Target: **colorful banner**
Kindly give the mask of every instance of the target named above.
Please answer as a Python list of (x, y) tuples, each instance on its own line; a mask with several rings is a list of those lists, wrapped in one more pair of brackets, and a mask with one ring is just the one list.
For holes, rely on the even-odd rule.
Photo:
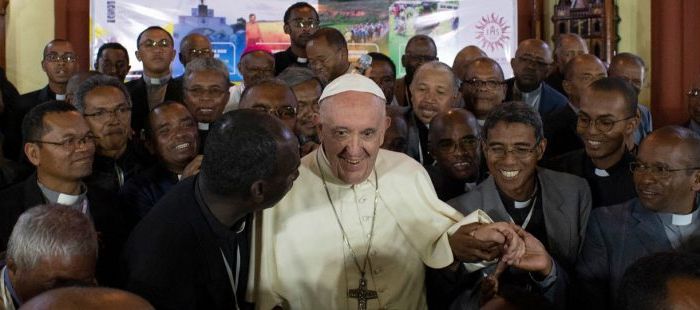
[[(319, 12), (322, 26), (335, 27), (343, 33), (348, 41), (351, 58), (370, 52), (381, 52), (390, 56), (396, 64), (399, 78), (405, 73), (400, 60), (409, 38), (416, 34), (427, 34), (435, 40), (440, 60), (451, 65), (456, 54), (463, 46), (476, 45), (500, 63), (507, 78), (513, 75), (509, 63), (517, 47), (517, 0), (416, 1), (412, 0), (387, 1), (377, 0), (320, 0), (308, 2), (315, 6)], [(263, 1), (193, 0), (165, 1), (147, 0), (91, 0), (91, 63), (94, 63), (98, 47), (107, 42), (119, 42), (128, 49), (131, 60), (131, 78), (141, 76), (142, 64), (135, 59), (136, 38), (143, 29), (153, 25), (161, 26), (173, 34), (176, 50), (182, 38), (189, 33), (196, 32), (208, 36), (212, 42), (215, 56), (227, 63), (232, 81), (238, 81), (242, 79), (237, 69), (238, 60), (246, 45), (256, 44), (265, 46), (274, 52), (286, 49), (289, 44), (289, 38), (283, 31), (283, 15), (286, 9), (296, 1), (272, 0)], [(184, 68), (176, 57), (172, 67), (174, 76), (182, 75)]]

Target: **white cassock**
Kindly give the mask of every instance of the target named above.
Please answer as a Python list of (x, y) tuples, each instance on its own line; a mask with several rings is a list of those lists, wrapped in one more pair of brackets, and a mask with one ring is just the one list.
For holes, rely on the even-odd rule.
[[(358, 288), (360, 273), (346, 244), (323, 185), (317, 162), (317, 151), (335, 208), (361, 265), (364, 261), (371, 229), (375, 191), (374, 173), (364, 182), (354, 186), (346, 185), (332, 175), (322, 147), (302, 158), (298, 177), (290, 192), (274, 207), (263, 212), (261, 261), (256, 306), (260, 309), (269, 309), (280, 304), (286, 309), (358, 309), (357, 299), (348, 298), (348, 290)], [(377, 291), (378, 299), (370, 299), (367, 304), (367, 309), (426, 309), (424, 281), (424, 264), (436, 269), (448, 266), (454, 261), (446, 231), (463, 217), (460, 213), (438, 199), (428, 175), (421, 165), (404, 154), (380, 150), (375, 165), (378, 174), (379, 192), (374, 232), (366, 275), (368, 289)]]

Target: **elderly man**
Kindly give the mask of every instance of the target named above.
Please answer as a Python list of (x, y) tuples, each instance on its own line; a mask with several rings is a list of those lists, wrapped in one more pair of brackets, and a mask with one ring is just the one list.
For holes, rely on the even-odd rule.
[(220, 118), (228, 101), (230, 95), (228, 90), (230, 83), (228, 70), (225, 64), (220, 60), (213, 58), (206, 57), (204, 58), (197, 58), (191, 61), (186, 68), (184, 76), (183, 86), (184, 94), (184, 102), (197, 122), (197, 127), (199, 132), (200, 146), (200, 151), (204, 147), (209, 130), (210, 124)]
[(321, 147), (303, 158), (297, 183), (276, 207), (265, 211), (263, 215), (260, 289), (256, 305), (267, 310), (277, 305), (290, 309), (328, 309), (345, 308), (376, 309), (381, 307), (400, 309), (424, 309), (426, 305), (424, 290), (424, 265), (443, 269), (454, 261), (446, 230), (462, 216), (436, 197), (426, 171), (416, 162), (405, 155), (380, 149), (389, 121), (385, 114), (385, 101), (382, 90), (370, 79), (358, 74), (346, 74), (336, 79), (325, 88), (321, 98)]
[(246, 85), (251, 86), (262, 80), (272, 78), (274, 77), (274, 58), (269, 51), (258, 47), (246, 48), (242, 55), (238, 64), (238, 69), (243, 78), (243, 81), (236, 85), (230, 87), (229, 91), (230, 95), (224, 111), (227, 112), (233, 110), (238, 109), (240, 98), (245, 89)]
[(22, 306), (22, 310), (47, 310), (45, 309), (58, 310), (89, 309), (114, 310), (130, 309), (131, 310), (154, 310), (153, 306), (148, 303), (145, 299), (135, 294), (113, 288), (99, 287), (79, 287), (73, 286), (53, 289), (37, 296)]
[(396, 82), (396, 67), (393, 61), (387, 56), (381, 53), (372, 52), (367, 54), (372, 58), (371, 70), (369, 76), (382, 90), (387, 101), (387, 105), (395, 106), (399, 105), (394, 94), (394, 90)]
[(75, 105), (74, 101), (75, 95), (80, 85), (86, 80), (91, 77), (102, 74), (97, 71), (88, 71), (86, 72), (80, 72), (73, 75), (69, 80), (66, 87), (66, 92), (64, 101), (70, 104)]
[(94, 66), (95, 70), (99, 71), (100, 73), (115, 77), (120, 81), (124, 82), (131, 67), (129, 60), (128, 52), (124, 46), (116, 42), (102, 44), (98, 50)]
[(269, 79), (260, 82), (247, 89), (244, 93), (241, 99), (240, 109), (253, 109), (268, 113), (280, 119), (289, 129), (293, 131), (295, 127), (297, 115), (297, 101), (293, 92), (289, 86), (279, 79)]
[(464, 76), (467, 70), (467, 66), (473, 61), (478, 58), (485, 57), (489, 57), (486, 53), (478, 47), (473, 45), (469, 45), (460, 50), (455, 57), (453, 62), (452, 69), (457, 77), (465, 81)]
[(253, 213), (274, 205), (285, 195), (298, 175), (299, 157), (297, 140), (292, 131), (278, 120), (258, 111), (238, 110), (223, 115), (212, 127), (199, 175), (182, 181), (160, 200), (132, 232), (125, 251), (127, 266), (127, 289), (147, 299), (158, 309), (252, 309), (246, 298), (250, 265), (258, 263), (250, 260), (254, 250), (251, 246), (253, 230)]
[(2, 125), (5, 136), (5, 140), (3, 146), (5, 156), (12, 160), (18, 161), (23, 153), (22, 148), (22, 144), (21, 127), (24, 116), (35, 106), (46, 101), (57, 100), (61, 101), (65, 100), (66, 86), (70, 78), (78, 69), (76, 53), (72, 45), (69, 41), (61, 39), (55, 39), (50, 42), (44, 47), (41, 65), (48, 79), (48, 85), (42, 89), (21, 95), (17, 99), (14, 103), (9, 102), (5, 108), (4, 117), (4, 121)]
[(613, 309), (621, 279), (626, 269), (639, 258), (658, 252), (671, 251), (682, 251), (687, 248), (697, 248), (700, 235), (700, 207), (698, 197), (700, 190), (700, 136), (685, 128), (679, 127), (664, 127), (653, 132), (643, 141), (640, 147), (637, 160), (630, 167), (634, 175), (634, 185), (639, 197), (621, 204), (594, 210), (591, 215), (582, 254), (576, 268), (579, 282), (580, 304), (587, 309)]
[(543, 119), (549, 114), (567, 103), (566, 97), (545, 83), (544, 80), (553, 61), (550, 48), (544, 41), (537, 39), (527, 39), (520, 43), (516, 52), (515, 56), (511, 61), (511, 65), (513, 69), (514, 77), (506, 81), (508, 86), (505, 101), (522, 101), (537, 111)]
[(91, 175), (86, 179), (86, 183), (112, 193), (116, 194), (127, 180), (150, 164), (151, 159), (132, 138), (131, 127), (132, 104), (127, 90), (123, 83), (112, 77), (101, 75), (90, 78), (81, 84), (75, 97), (75, 105), (85, 118), (96, 141), (96, 152)]
[(145, 132), (147, 148), (158, 158), (158, 162), (154, 165), (135, 176), (125, 183), (120, 192), (121, 201), (130, 221), (136, 223), (147, 214), (154, 205), (179, 181), (199, 172), (202, 156), (198, 156), (199, 140), (195, 119), (183, 104), (172, 101), (166, 101), (153, 109), (149, 115), (149, 124)]
[[(512, 222), (531, 234), (543, 245), (546, 252), (551, 253), (550, 266), (537, 272), (523, 268), (537, 276), (513, 273), (510, 278), (511, 282), (527, 287), (536, 287), (542, 290), (552, 302), (563, 305), (563, 291), (555, 287), (564, 285), (566, 274), (572, 270), (577, 259), (584, 236), (591, 205), (590, 192), (584, 180), (578, 177), (537, 167), (537, 162), (542, 156), (547, 143), (543, 136), (542, 125), (539, 115), (524, 103), (515, 102), (502, 104), (491, 111), (482, 129), (482, 146), (490, 176), (473, 190), (448, 202), (465, 215), (481, 208), (494, 221)], [(460, 299), (460, 303), (464, 304), (463, 298), (469, 299), (470, 293), (466, 292)]]
[(567, 64), (564, 73), (563, 87), (569, 99), (568, 104), (559, 108), (543, 119), (545, 136), (548, 140), (549, 145), (545, 153), (544, 159), (552, 158), (584, 147), (583, 143), (576, 133), (576, 123), (581, 104), (581, 97), (590, 84), (607, 76), (605, 66), (596, 56), (589, 54), (582, 54), (571, 59)]
[(590, 186), (593, 198), (593, 208), (618, 204), (633, 198), (637, 195), (634, 190), (629, 164), (634, 161), (634, 157), (626, 148), (625, 140), (635, 129), (639, 120), (639, 116), (636, 106), (636, 97), (633, 88), (622, 80), (615, 78), (603, 78), (591, 84), (581, 96), (580, 101), (581, 105), (576, 124), (577, 132), (584, 145), (584, 149), (573, 151), (553, 159), (548, 166), (555, 170), (573, 174), (585, 178)]
[(302, 149), (301, 153), (302, 157), (318, 146), (320, 142), (318, 137), (319, 115), (319, 105), (318, 101), (322, 91), (322, 85), (320, 81), (309, 68), (298, 67), (289, 67), (279, 74), (278, 78), (286, 83), (291, 89), (297, 100), (297, 115), (295, 127), (295, 132), (299, 138), (300, 144)]
[(334, 28), (321, 28), (312, 35), (306, 46), (306, 50), (309, 61), (309, 66), (314, 72), (322, 83), (325, 85), (340, 76), (350, 71), (351, 67), (348, 58), (348, 49), (346, 40), (340, 31)]
[(430, 176), (438, 196), (441, 200), (446, 201), (461, 195), (475, 187), (480, 178), (481, 151), (479, 145), (479, 125), (473, 114), (463, 109), (453, 109), (443, 113), (439, 114), (433, 118), (430, 124), (429, 140), (430, 140), (430, 151), (437, 164), (426, 168)]
[(58, 205), (41, 205), (22, 212), (12, 230), (7, 249), (6, 265), (0, 270), (0, 308), (7, 310), (17, 309), (33, 297), (53, 288), (68, 285), (92, 285), (96, 283), (95, 272), (98, 250), (97, 234), (88, 217), (74, 208)]
[(688, 122), (685, 126), (686, 127), (699, 134), (700, 134), (700, 75), (696, 80), (691, 89), (687, 92), (688, 100), (688, 112), (690, 118)]
[[(185, 36), (180, 43), (179, 49), (178, 58), (184, 68), (193, 60), (200, 57), (211, 58), (214, 56), (211, 43), (208, 37), (199, 33), (192, 32)], [(177, 78), (182, 79), (184, 75)]]
[(274, 54), (275, 75), (279, 74), (285, 69), (290, 66), (307, 67), (308, 63), (306, 48), (306, 44), (319, 27), (319, 17), (315, 8), (307, 2), (298, 2), (288, 7), (283, 16), (284, 25), (283, 28), (285, 34), (288, 34), (291, 42), (290, 47), (283, 51)]
[[(619, 53), (612, 58), (608, 71), (609, 76), (623, 79), (632, 85), (638, 97), (645, 83), (646, 69), (644, 60), (640, 57), (631, 53)], [(643, 138), (653, 130), (652, 117), (649, 108), (638, 102), (637, 108), (640, 114), (640, 122), (637, 127), (632, 136), (627, 139), (627, 148), (634, 151)]]
[(413, 105), (409, 111), (407, 117), (409, 129), (408, 141), (408, 154), (419, 162), (424, 165), (432, 164), (433, 160), (428, 151), (428, 127), (433, 117), (441, 112), (445, 112), (450, 109), (456, 107), (458, 102), (459, 90), (459, 82), (452, 71), (450, 67), (443, 63), (437, 61), (434, 61), (423, 64), (417, 71), (410, 86)]
[(425, 35), (416, 35), (411, 37), (407, 43), (401, 59), (401, 63), (406, 71), (405, 76), (397, 80), (395, 86), (395, 95), (400, 106), (407, 106), (412, 107), (412, 96), (410, 88), (415, 74), (420, 66), (424, 63), (438, 60), (437, 53), (437, 48), (432, 38)]
[(95, 149), (94, 138), (86, 121), (74, 107), (64, 102), (51, 101), (33, 108), (27, 115), (23, 123), (23, 135), (25, 139), (24, 151), (29, 162), (36, 168), (36, 172), (27, 179), (0, 192), (0, 200), (2, 204), (0, 219), (0, 252), (4, 249), (11, 230), (21, 213), (34, 206), (47, 203), (66, 205), (89, 216), (100, 234), (101, 251), (98, 263), (98, 279), (108, 285), (114, 285), (118, 274), (117, 265), (120, 249), (127, 234), (121, 211), (115, 205), (111, 194), (83, 182), (84, 178), (91, 174)]
[(475, 59), (464, 67), (464, 73), (460, 78), (462, 82), (460, 89), (465, 104), (465, 108), (473, 113), (480, 125), (483, 125), (487, 114), (497, 105), (502, 103), (506, 95), (506, 85), (501, 67), (495, 60), (485, 57)]
[(565, 78), (566, 66), (570, 60), (577, 56), (587, 54), (589, 53), (587, 44), (580, 36), (574, 33), (563, 33), (565, 34), (560, 34), (555, 43), (554, 53), (553, 57), (556, 66), (545, 80), (547, 84), (562, 94), (567, 95), (563, 86), (563, 82)]
[(168, 100), (182, 101), (182, 83), (172, 78), (170, 66), (176, 54), (172, 35), (163, 28), (156, 26), (151, 26), (142, 31), (137, 38), (137, 50), (135, 54), (137, 60), (143, 63), (143, 74), (141, 78), (126, 83), (127, 88), (133, 104), (132, 127), (137, 134), (146, 126), (148, 112), (158, 104)]

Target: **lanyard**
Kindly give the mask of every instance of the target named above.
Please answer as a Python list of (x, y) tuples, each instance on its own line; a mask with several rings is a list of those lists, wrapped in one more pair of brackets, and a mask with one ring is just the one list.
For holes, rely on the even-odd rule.
[(240, 249), (237, 245), (236, 262), (236, 274), (234, 279), (232, 271), (228, 262), (221, 248), (219, 248), (227, 271), (228, 276), (233, 292), (234, 301), (236, 305), (236, 309), (239, 309), (237, 298), (237, 284), (235, 280), (239, 278), (240, 270)]
[[(536, 202), (537, 197), (534, 197), (530, 205), (530, 210), (523, 223), (521, 226), (524, 230), (526, 229), (532, 217)], [(512, 223), (515, 223), (512, 217), (509, 216)]]

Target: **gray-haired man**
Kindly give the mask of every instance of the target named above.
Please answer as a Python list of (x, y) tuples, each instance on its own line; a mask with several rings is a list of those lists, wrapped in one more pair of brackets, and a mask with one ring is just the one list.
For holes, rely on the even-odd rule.
[(188, 63), (184, 76), (183, 85), (184, 96), (183, 97), (185, 104), (198, 123), (201, 151), (203, 149), (209, 129), (209, 125), (221, 117), (230, 95), (228, 90), (230, 85), (228, 69), (222, 61), (214, 58), (197, 58)]

